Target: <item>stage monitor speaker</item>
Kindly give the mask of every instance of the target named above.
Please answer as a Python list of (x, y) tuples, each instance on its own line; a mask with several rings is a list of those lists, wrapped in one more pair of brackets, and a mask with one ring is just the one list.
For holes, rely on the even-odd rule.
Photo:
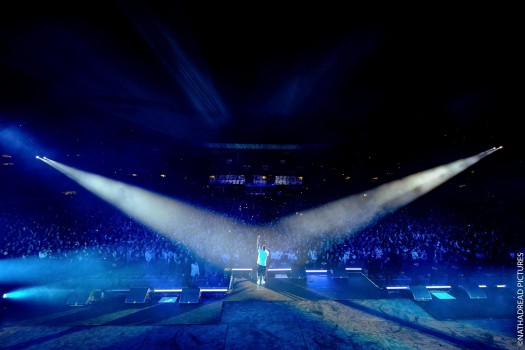
[(159, 301), (159, 303), (176, 303), (178, 299), (178, 297), (162, 297)]
[(300, 266), (302, 267), (292, 267), (291, 274), (291, 278), (294, 279), (306, 279), (306, 270), (304, 266)]
[(200, 288), (183, 288), (179, 299), (179, 303), (199, 303), (200, 301), (201, 291), (200, 293)]
[(411, 285), (410, 284), (409, 289), (413, 296), (414, 300), (419, 301), (425, 301), (432, 300), (432, 296), (428, 290), (425, 286)]
[(90, 291), (76, 291), (71, 294), (68, 299), (66, 303), (70, 306), (85, 306), (92, 302), (94, 298), (94, 291), (92, 290)]
[(131, 303), (135, 304), (138, 303), (146, 303), (149, 299), (149, 297), (150, 289), (146, 287), (141, 287), (137, 288), (131, 288), (125, 299), (125, 303)]
[(335, 267), (331, 269), (331, 277), (334, 278), (348, 278), (348, 272), (345, 268)]
[(459, 288), (464, 290), (466, 292), (470, 299), (485, 299), (488, 297), (487, 296), (484, 290), (477, 285), (460, 285)]

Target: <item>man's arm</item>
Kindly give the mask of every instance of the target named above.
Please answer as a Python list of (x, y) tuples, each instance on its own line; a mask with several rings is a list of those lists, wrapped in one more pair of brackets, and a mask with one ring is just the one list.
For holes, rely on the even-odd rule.
[(257, 238), (257, 249), (261, 248), (260, 247), (260, 235), (258, 235)]

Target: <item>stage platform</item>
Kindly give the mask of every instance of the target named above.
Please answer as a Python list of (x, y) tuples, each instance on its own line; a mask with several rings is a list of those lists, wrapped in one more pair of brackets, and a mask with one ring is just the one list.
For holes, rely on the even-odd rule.
[(431, 290), (429, 300), (417, 300), (409, 289), (388, 290), (379, 287), (359, 271), (342, 278), (334, 278), (327, 274), (310, 274), (303, 278), (291, 278), (286, 275), (271, 276), (263, 286), (257, 285), (249, 276), (233, 275), (226, 292), (201, 292), (199, 288), (190, 288), (178, 291), (167, 290), (162, 286), (150, 285), (155, 280), (138, 277), (128, 289), (79, 289), (47, 290), (31, 301), (3, 300), (0, 321), (0, 343), (2, 349), (201, 349), (476, 349), (516, 349), (516, 293), (506, 288), (486, 288), (483, 298), (473, 298), (461, 288)]

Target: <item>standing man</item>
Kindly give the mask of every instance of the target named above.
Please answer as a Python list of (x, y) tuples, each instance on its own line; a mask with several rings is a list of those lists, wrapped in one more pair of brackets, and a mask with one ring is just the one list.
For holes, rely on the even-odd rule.
[(258, 252), (257, 265), (257, 285), (261, 285), (265, 284), (265, 280), (267, 264), (267, 259), (269, 255), (269, 251), (267, 250), (266, 245), (260, 245), (260, 235), (258, 235), (257, 238), (257, 248)]

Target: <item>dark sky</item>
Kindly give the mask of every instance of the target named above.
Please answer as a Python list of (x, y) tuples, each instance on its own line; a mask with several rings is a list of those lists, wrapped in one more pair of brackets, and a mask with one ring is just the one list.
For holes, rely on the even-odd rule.
[[(28, 169), (42, 165), (33, 160), (36, 153), (86, 169), (105, 170), (109, 174), (122, 168), (176, 166), (175, 158), (187, 154), (215, 152), (225, 147), (295, 149), (305, 156), (311, 150), (318, 157), (344, 162), (343, 168), (380, 174), (395, 171), (394, 178), (481, 152), (497, 145), (505, 147), (484, 160), (475, 170), (493, 186), (520, 186), (524, 170), (517, 111), (510, 108), (516, 96), (513, 83), (522, 68), (518, 66), (521, 39), (511, 10), (488, 9), (478, 12), (442, 9), (442, 14), (416, 8), (400, 16), (386, 10), (380, 16), (374, 8), (360, 10), (350, 5), (272, 5), (267, 3), (236, 5), (194, 3), (181, 5), (174, 2), (108, 1), (100, 2), (18, 2), (0, 13), (0, 125), (2, 153), (12, 155), (18, 161), (16, 173), (22, 169), (21, 164), (31, 164)], [(196, 163), (210, 160), (197, 157)]]

